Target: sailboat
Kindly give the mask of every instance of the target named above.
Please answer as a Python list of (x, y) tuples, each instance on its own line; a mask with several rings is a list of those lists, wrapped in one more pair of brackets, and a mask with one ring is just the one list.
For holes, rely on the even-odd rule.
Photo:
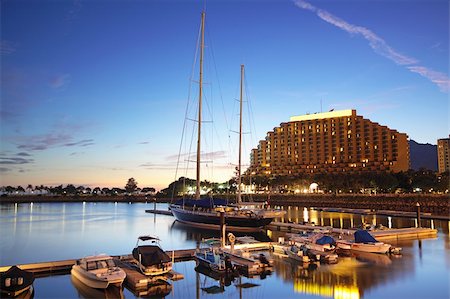
[(202, 110), (203, 74), (204, 36), (205, 12), (202, 12), (201, 19), (200, 44), (199, 79), (198, 120), (197, 148), (196, 159), (196, 191), (194, 199), (182, 199), (170, 205), (170, 209), (175, 218), (180, 222), (195, 227), (210, 229), (220, 229), (221, 225), (221, 212), (223, 212), (226, 226), (228, 231), (243, 231), (247, 232), (258, 231), (272, 222), (274, 218), (282, 216), (286, 211), (267, 209), (247, 208), (240, 206), (241, 200), (241, 161), (242, 127), (242, 107), (243, 87), (244, 65), (241, 65), (240, 100), (240, 118), (239, 141), (239, 159), (237, 183), (238, 183), (237, 200), (237, 205), (229, 205), (227, 200), (222, 199), (204, 198), (200, 198), (200, 166)]

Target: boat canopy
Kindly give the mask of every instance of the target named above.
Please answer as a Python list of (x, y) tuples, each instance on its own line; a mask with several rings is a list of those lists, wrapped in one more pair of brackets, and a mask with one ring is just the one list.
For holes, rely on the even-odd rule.
[(378, 242), (368, 231), (364, 230), (357, 230), (354, 234), (355, 242), (358, 243), (373, 243)]
[(139, 236), (138, 239), (142, 241), (156, 240), (159, 241), (161, 240), (157, 237), (147, 236)]
[[(142, 265), (146, 266), (146, 267), (163, 263), (169, 262), (172, 260), (171, 259), (162, 249), (157, 246), (149, 245), (144, 245), (133, 249), (133, 256), (136, 260), (140, 260)], [(141, 257), (138, 256), (141, 255)]]
[[(30, 272), (23, 270), (16, 266), (11, 266), (7, 271), (0, 274), (0, 290), (3, 292), (15, 292), (22, 289), (27, 286), (31, 285), (34, 280), (34, 274)], [(2, 293), (0, 296), (3, 298)]]
[(323, 245), (328, 244), (335, 245), (336, 243), (334, 239), (330, 236), (322, 236), (322, 237), (316, 240), (316, 244)]
[(213, 208), (217, 206), (224, 206), (228, 205), (228, 201), (226, 199), (214, 198), (203, 198), (198, 200), (194, 199), (182, 199), (178, 200), (175, 204), (181, 206), (187, 206), (192, 207), (194, 206), (204, 208)]

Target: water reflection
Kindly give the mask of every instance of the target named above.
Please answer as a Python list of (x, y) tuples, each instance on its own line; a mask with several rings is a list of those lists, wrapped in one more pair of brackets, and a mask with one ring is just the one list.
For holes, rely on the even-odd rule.
[[(173, 289), (167, 296), (173, 298), (215, 297), (220, 298), (275, 298), (312, 297), (319, 296), (323, 298), (413, 298), (427, 298), (433, 292), (434, 298), (449, 298), (448, 278), (450, 263), (449, 221), (422, 219), (422, 226), (438, 228), (438, 238), (433, 239), (390, 241), (393, 245), (403, 248), (403, 255), (399, 258), (387, 255), (355, 254), (340, 258), (336, 265), (312, 264), (300, 264), (284, 259), (276, 259), (273, 274), (263, 279), (242, 277), (225, 281), (194, 271), (194, 261), (175, 264), (176, 271), (185, 275), (185, 279), (166, 286), (166, 290)], [(145, 209), (152, 209), (154, 204), (90, 203), (35, 203), (31, 204), (0, 204), (0, 265), (78, 258), (96, 253), (121, 254), (130, 254), (138, 235), (158, 235), (162, 240), (162, 245), (165, 250), (194, 248), (197, 242), (204, 238), (219, 237), (218, 232), (192, 228), (173, 221), (173, 217), (144, 213)], [(367, 223), (396, 228), (415, 226), (414, 218), (350, 214), (317, 210), (309, 208), (293, 206), (287, 209), (290, 214), (279, 221), (306, 222), (348, 228)], [(98, 295), (84, 294), (86, 286), (80, 290), (71, 280), (70, 275), (39, 278), (35, 281), (36, 291), (34, 298), (58, 297), (63, 298), (90, 298)], [(286, 235), (283, 231), (268, 231), (250, 235), (261, 241), (275, 241)], [(125, 297), (150, 296), (155, 289), (147, 289), (147, 294), (131, 292), (124, 288)], [(213, 296), (202, 289), (211, 286), (223, 287), (224, 292)], [(157, 209), (167, 209), (167, 205), (157, 203)], [(106, 298), (106, 294), (101, 294), (99, 298)], [(199, 279), (196, 291), (197, 275)]]
[(86, 285), (79, 280), (75, 277), (71, 275), (71, 281), (73, 285), (77, 291), (79, 298), (84, 298), (88, 299), (93, 298), (99, 298), (97, 299), (103, 298), (107, 299), (112, 298), (117, 298), (124, 299), (123, 291), (122, 287), (111, 286), (106, 289), (98, 289), (92, 288)]

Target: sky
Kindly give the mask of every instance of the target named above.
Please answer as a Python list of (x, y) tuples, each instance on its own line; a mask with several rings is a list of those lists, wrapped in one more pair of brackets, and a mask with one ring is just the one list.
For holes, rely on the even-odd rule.
[(238, 105), (241, 64), (245, 65), (243, 170), (248, 164), (250, 151), (268, 132), (293, 116), (330, 110), (357, 109), (357, 114), (403, 133), (418, 142), (436, 144), (438, 138), (447, 138), (449, 134), (449, 2), (445, 0), (290, 1), (286, 0), (244, 1), (135, 1), (68, 0), (52, 1), (1, 0), (1, 112), (0, 186), (73, 184), (94, 187), (124, 187), (129, 177), (135, 178), (139, 187), (164, 188), (182, 174), (194, 179), (193, 161), (196, 104), (198, 93), (198, 40), (201, 11), (206, 10), (205, 41), (202, 158), (202, 179), (223, 182), (233, 175), (237, 160)]

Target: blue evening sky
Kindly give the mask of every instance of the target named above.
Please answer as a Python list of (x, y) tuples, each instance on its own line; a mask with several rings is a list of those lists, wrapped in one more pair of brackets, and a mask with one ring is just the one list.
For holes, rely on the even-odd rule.
[[(175, 171), (177, 156), (181, 151), (181, 164), (193, 167), (188, 154), (192, 134), (188, 132), (184, 146), (180, 146), (186, 106), (189, 98), (188, 117), (197, 109), (192, 104), (197, 97), (198, 61), (194, 63), (203, 1), (103, 1), (99, 0), (49, 1), (1, 0), (1, 114), (0, 185), (47, 185), (72, 184), (90, 186), (123, 187), (129, 177), (134, 177), (140, 187), (164, 188), (179, 175), (196, 176), (191, 172)], [(236, 149), (237, 110), (240, 64), (246, 64), (246, 113), (245, 130), (244, 163), (248, 163), (250, 150), (269, 131), (291, 116), (330, 110), (355, 109), (359, 115), (404, 133), (417, 142), (436, 144), (436, 139), (449, 136), (449, 4), (448, 0), (346, 1), (227, 1), (206, 2), (205, 99), (205, 137), (202, 153), (204, 158), (202, 179), (225, 181), (231, 177), (237, 160)]]

